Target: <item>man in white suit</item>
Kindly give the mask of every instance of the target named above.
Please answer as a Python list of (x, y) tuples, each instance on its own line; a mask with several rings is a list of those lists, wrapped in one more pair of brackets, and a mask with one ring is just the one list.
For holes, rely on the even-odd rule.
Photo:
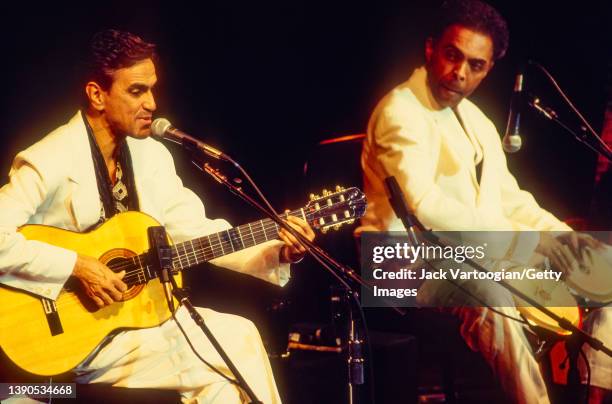
[[(84, 107), (68, 123), (17, 155), (12, 166), (9, 183), (0, 189), (0, 282), (54, 300), (69, 277), (78, 278), (88, 296), (101, 308), (121, 298), (127, 286), (122, 280), (125, 272), (115, 273), (95, 258), (40, 242), (27, 240), (15, 230), (23, 224), (42, 224), (83, 232), (124, 210), (139, 210), (152, 216), (164, 225), (175, 243), (230, 228), (226, 220), (206, 218), (201, 200), (184, 186), (175, 172), (172, 158), (164, 145), (149, 137), (152, 115), (156, 108), (153, 90), (157, 80), (155, 68), (155, 46), (130, 33), (107, 29), (95, 35), (90, 45), (86, 71)], [(187, 344), (175, 321), (171, 319), (158, 327), (119, 333), (111, 337), (75, 369), (78, 382), (101, 382), (123, 387), (178, 389), (185, 402), (237, 403), (246, 400), (243, 392), (200, 361)], [(266, 353), (255, 326), (246, 319), (205, 309), (199, 309), (211, 329), (261, 401), (265, 403), (280, 403), (279, 397)], [(214, 264), (246, 273), (282, 286), (289, 280), (289, 263), (299, 260), (306, 251), (291, 234), (281, 229), (280, 240), (270, 241), (215, 260)], [(201, 356), (223, 374), (231, 377), (227, 368), (203, 334), (184, 310), (179, 309), (177, 316)], [(287, 221), (297, 231), (312, 241), (314, 234), (306, 222), (295, 217)]]
[[(565, 239), (552, 237), (550, 232), (569, 232), (571, 228), (540, 207), (529, 192), (521, 190), (507, 167), (499, 136), (493, 124), (476, 105), (466, 99), (479, 85), (499, 59), (505, 54), (508, 44), (508, 32), (505, 20), (490, 6), (477, 0), (446, 1), (425, 46), (425, 65), (416, 69), (408, 80), (394, 89), (382, 99), (371, 116), (362, 154), (365, 190), (370, 205), (356, 234), (366, 231), (404, 230), (402, 223), (394, 214), (388, 201), (383, 182), (386, 177), (395, 176), (418, 219), (429, 229), (444, 231), (507, 231), (496, 234), (496, 258), (527, 262), (535, 250), (561, 268), (574, 261), (571, 248), (566, 243), (575, 246), (591, 242), (590, 238), (568, 233)], [(461, 319), (461, 335), (471, 348), (481, 353), (498, 376), (503, 388), (513, 401), (521, 403), (545, 403), (549, 401), (546, 387), (520, 324), (483, 307), (456, 307), (449, 310)], [(480, 293), (479, 297), (508, 315), (519, 317), (510, 295), (500, 287), (484, 288), (468, 282), (464, 286)], [(444, 302), (455, 301), (457, 306), (479, 306), (460, 291), (449, 286), (449, 290), (419, 290), (419, 298), (422, 303), (437, 304), (442, 294)], [(612, 382), (609, 370), (591, 363), (593, 370), (593, 384), (609, 389)]]

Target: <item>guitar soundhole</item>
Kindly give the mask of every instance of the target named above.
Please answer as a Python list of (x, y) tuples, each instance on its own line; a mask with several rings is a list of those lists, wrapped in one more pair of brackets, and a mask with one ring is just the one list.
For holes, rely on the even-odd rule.
[(131, 257), (137, 255), (131, 251), (123, 249), (110, 250), (100, 258), (100, 261), (104, 263), (116, 273), (118, 273), (125, 269), (126, 273), (123, 280), (128, 286), (128, 290), (123, 295), (121, 301), (125, 301), (130, 299), (137, 295), (144, 287), (146, 283), (144, 273), (134, 267), (134, 263)]

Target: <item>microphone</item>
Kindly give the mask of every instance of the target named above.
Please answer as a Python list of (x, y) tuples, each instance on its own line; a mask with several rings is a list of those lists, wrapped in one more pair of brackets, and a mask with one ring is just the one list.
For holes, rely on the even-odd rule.
[(411, 211), (405, 198), (405, 196), (400, 187), (395, 177), (393, 176), (389, 176), (384, 179), (389, 199), (390, 204), (397, 217), (401, 220), (407, 232), (408, 232), (409, 240), (414, 246), (418, 245), (418, 238), (415, 231), (415, 227), (421, 231), (425, 230), (423, 226), (414, 215)]
[(523, 70), (521, 69), (517, 74), (514, 88), (512, 96), (507, 124), (504, 136), (502, 141), (505, 152), (510, 153), (514, 153), (520, 150), (522, 145), (522, 139), (519, 133), (520, 121), (520, 111), (523, 88)]
[(166, 118), (157, 118), (152, 122), (151, 127), (152, 135), (161, 138), (174, 142), (190, 150), (199, 150), (214, 158), (222, 160), (229, 160), (229, 157), (219, 150), (199, 140), (172, 126), (172, 125)]

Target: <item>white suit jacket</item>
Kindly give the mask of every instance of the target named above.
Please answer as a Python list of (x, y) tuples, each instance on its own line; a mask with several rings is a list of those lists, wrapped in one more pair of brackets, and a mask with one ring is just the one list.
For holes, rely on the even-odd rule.
[[(97, 222), (100, 215), (101, 205), (87, 133), (80, 111), (71, 120), (16, 156), (9, 175), (11, 181), (0, 189), (0, 282), (18, 288), (46, 297), (55, 299), (72, 271), (76, 260), (76, 252), (40, 242), (27, 240), (15, 230), (25, 224), (43, 224), (75, 231), (84, 231)], [(197, 196), (183, 185), (176, 173), (171, 155), (161, 143), (151, 138), (139, 139), (127, 138), (134, 171), (135, 186), (141, 211), (155, 218), (162, 224), (176, 243), (229, 228), (229, 223), (220, 219), (213, 220), (206, 218), (203, 204)], [(289, 276), (289, 265), (279, 266), (279, 252), (283, 242), (275, 240), (216, 259), (212, 263), (246, 273), (276, 284), (285, 285)]]
[[(496, 234), (498, 251), (488, 251), (502, 258), (525, 261), (538, 243), (540, 237), (536, 232), (524, 233), (518, 238), (517, 230), (566, 231), (571, 229), (548, 212), (540, 208), (530, 193), (521, 190), (507, 167), (499, 136), (492, 122), (472, 103), (466, 98), (459, 103), (458, 110), (467, 131), (467, 137), (451, 108), (437, 109), (435, 101), (426, 83), (427, 71), (422, 67), (415, 70), (409, 80), (394, 89), (378, 104), (369, 121), (367, 138), (363, 145), (362, 158), (365, 191), (368, 199), (368, 209), (357, 232), (370, 231), (403, 231), (403, 226), (389, 205), (383, 181), (388, 176), (395, 176), (418, 219), (429, 229), (444, 231), (484, 231), (507, 230), (511, 232)], [(482, 177), (479, 185), (475, 171), (475, 161), (482, 161)]]

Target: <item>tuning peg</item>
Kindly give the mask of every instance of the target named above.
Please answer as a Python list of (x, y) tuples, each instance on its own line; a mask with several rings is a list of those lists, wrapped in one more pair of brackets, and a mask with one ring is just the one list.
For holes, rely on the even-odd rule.
[(322, 192), (322, 196), (324, 196), (324, 197), (330, 194), (330, 193), (327, 189), (323, 189)]
[(312, 192), (309, 196), (309, 200), (312, 201), (316, 199), (316, 195), (313, 193)]
[(341, 226), (341, 224), (337, 224), (333, 226), (333, 228), (334, 230), (338, 230)]
[(335, 188), (336, 192), (340, 192), (345, 190), (345, 188), (339, 185), (335, 185), (337, 186)]
[(328, 227), (322, 227), (320, 231), (321, 231), (322, 234), (326, 234), (328, 231)]

